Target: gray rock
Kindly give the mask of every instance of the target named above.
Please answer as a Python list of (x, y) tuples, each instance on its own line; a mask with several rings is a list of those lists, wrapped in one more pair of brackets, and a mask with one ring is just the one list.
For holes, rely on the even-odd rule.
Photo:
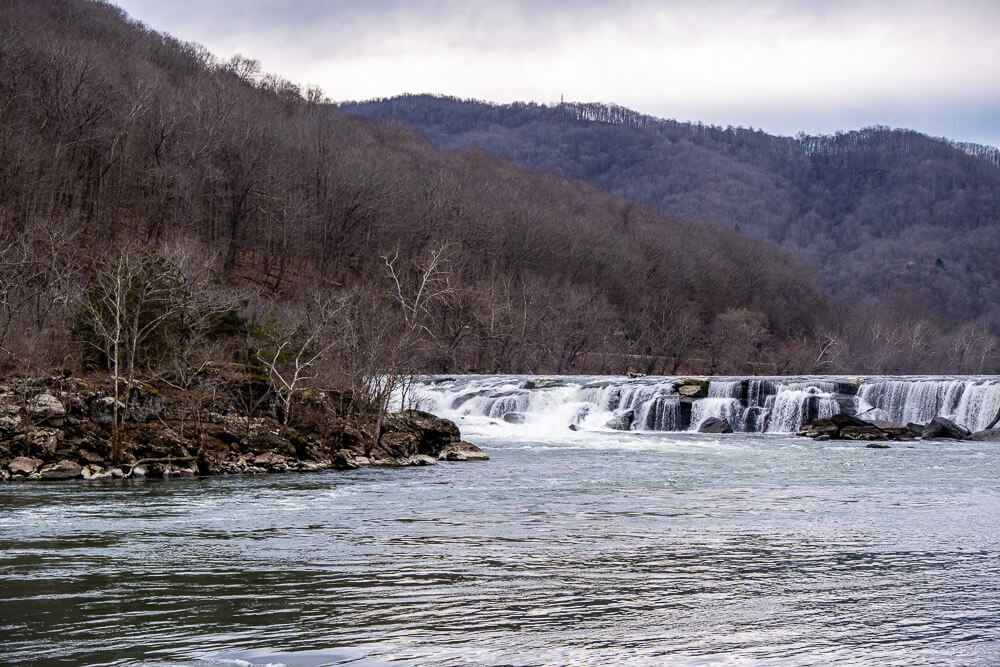
[(968, 439), (971, 434), (969, 430), (944, 417), (936, 417), (924, 428), (923, 435), (923, 439), (956, 439), (961, 440)]
[(606, 428), (623, 431), (627, 431), (631, 429), (635, 416), (635, 411), (631, 409), (616, 412), (616, 413), (605, 425)]
[(468, 442), (460, 441), (449, 446), (437, 457), (441, 460), (452, 461), (487, 461), (491, 458), (481, 448)]
[(507, 412), (502, 417), (503, 421), (513, 424), (524, 424), (526, 421), (526, 417), (523, 413), (515, 412)]
[(416, 455), (410, 457), (406, 460), (406, 464), (412, 466), (423, 466), (434, 465), (438, 462), (436, 458), (426, 455)]
[(925, 427), (924, 425), (912, 422), (910, 422), (906, 425), (909, 430), (912, 436), (917, 437), (923, 437)]
[(45, 480), (66, 480), (80, 478), (82, 475), (82, 469), (80, 465), (74, 461), (66, 460), (62, 460), (57, 463), (44, 466), (39, 472), (39, 478)]
[(970, 440), (977, 441), (1000, 442), (1000, 428), (995, 428), (972, 433), (969, 437)]
[(698, 433), (722, 434), (733, 433), (732, 427), (728, 420), (711, 417), (702, 422), (698, 429)]
[(28, 407), (34, 419), (39, 420), (48, 420), (61, 418), (66, 415), (66, 409), (61, 401), (50, 393), (42, 393), (33, 397), (29, 403)]
[(11, 474), (17, 474), (26, 476), (35, 472), (43, 464), (43, 460), (27, 457), (18, 457), (9, 462), (7, 467)]

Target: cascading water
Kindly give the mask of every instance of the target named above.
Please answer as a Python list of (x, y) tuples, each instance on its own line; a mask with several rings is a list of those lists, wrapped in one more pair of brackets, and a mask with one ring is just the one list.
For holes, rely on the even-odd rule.
[(605, 377), (456, 376), (418, 378), (406, 399), (396, 402), (401, 407), (416, 407), (450, 418), (483, 420), (546, 433), (564, 433), (567, 428), (594, 430), (609, 429), (639, 431), (695, 431), (708, 418), (727, 419), (735, 432), (791, 433), (816, 419), (846, 412), (868, 419), (924, 423), (936, 416), (945, 416), (975, 431), (984, 428), (1000, 409), (1000, 377), (952, 378), (849, 378), (845, 377), (693, 378), (664, 377), (629, 379)]
[(859, 405), (858, 413), (867, 418), (881, 418), (901, 423), (925, 423), (936, 416), (944, 416), (974, 431), (984, 429), (1000, 408), (1000, 379), (930, 379), (904, 380), (896, 379), (876, 381), (860, 385), (858, 393)]

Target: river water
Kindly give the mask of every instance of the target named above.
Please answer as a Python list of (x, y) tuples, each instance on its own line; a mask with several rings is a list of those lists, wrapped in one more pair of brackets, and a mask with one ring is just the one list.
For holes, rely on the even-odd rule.
[(897, 444), (886, 450), (766, 434), (709, 435), (644, 432), (573, 432), (544, 436), (474, 422), (462, 425), (467, 438), (489, 449), (493, 461), (410, 469), (141, 482), (0, 485), (0, 663), (52, 665), (455, 665), (764, 664), (983, 665), (1000, 663), (1000, 448), (995, 443)]

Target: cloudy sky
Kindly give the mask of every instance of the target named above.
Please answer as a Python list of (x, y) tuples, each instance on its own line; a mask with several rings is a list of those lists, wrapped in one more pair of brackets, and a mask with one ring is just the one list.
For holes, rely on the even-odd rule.
[(556, 103), (563, 94), (567, 100), (615, 102), (660, 117), (759, 127), (775, 133), (826, 132), (875, 124), (914, 128), (930, 134), (1000, 146), (1000, 2), (989, 0), (830, 1), (825, 0), (611, 1), (512, 0), (508, 2), (467, 0), (117, 0), (132, 16), (185, 40), (199, 42), (223, 58), (238, 53), (261, 60), (264, 69), (301, 84), (319, 84), (334, 101), (428, 92), (504, 102), (519, 100)]

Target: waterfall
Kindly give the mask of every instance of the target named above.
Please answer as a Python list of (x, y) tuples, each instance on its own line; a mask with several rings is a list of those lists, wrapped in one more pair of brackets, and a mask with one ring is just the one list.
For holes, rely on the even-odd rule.
[(694, 431), (710, 417), (728, 420), (736, 432), (792, 433), (816, 419), (846, 412), (868, 419), (924, 423), (940, 414), (972, 430), (981, 430), (1000, 409), (1000, 377), (951, 378), (907, 377), (886, 378), (812, 377), (700, 378), (661, 377), (639, 378), (566, 376), (545, 378), (527, 376), (417, 377), (407, 397), (397, 397), (397, 407), (416, 407), (453, 419), (475, 419), (548, 433), (564, 432), (570, 427), (591, 430), (613, 429), (635, 431)]
[(900, 423), (925, 423), (936, 416), (944, 416), (974, 431), (984, 429), (1000, 407), (1000, 379), (933, 379), (905, 380), (891, 379), (862, 384), (858, 391), (859, 411), (869, 416), (874, 415)]

